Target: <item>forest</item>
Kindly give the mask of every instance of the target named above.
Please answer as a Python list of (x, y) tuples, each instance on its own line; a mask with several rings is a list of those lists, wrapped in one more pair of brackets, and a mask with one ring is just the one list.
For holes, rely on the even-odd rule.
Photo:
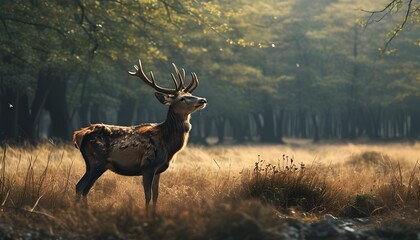
[[(391, 239), (420, 239), (420, 0), (260, 0), (72, 0), (0, 0), (0, 239)], [(157, 84), (131, 76), (140, 60), (147, 76), (152, 72)], [(171, 74), (177, 75), (172, 63), (186, 71), (187, 84), (180, 79), (177, 90), (170, 91), (174, 84)], [(101, 123), (134, 127), (94, 125), (92, 139), (88, 127), (78, 133), (71, 145), (73, 132), (94, 123)], [(170, 120), (161, 125), (135, 125), (164, 121), (166, 116)], [(150, 187), (153, 189), (152, 211), (149, 216)], [(147, 178), (121, 176), (110, 171), (127, 175), (143, 174)], [(189, 145), (177, 154), (185, 146), (190, 126)], [(152, 88), (165, 91), (157, 95)], [(196, 98), (187, 95), (193, 91)]]
[(94, 123), (129, 125), (163, 121), (167, 110), (154, 98), (152, 89), (127, 73), (140, 58), (146, 72), (152, 71), (161, 86), (171, 86), (172, 63), (197, 74), (200, 84), (195, 94), (207, 99), (209, 107), (193, 115), (190, 141), (201, 144), (233, 142), (282, 143), (285, 137), (313, 139), (314, 143), (321, 140), (352, 140), (362, 138), (380, 140), (419, 139), (420, 128), (420, 21), (418, 1), (399, 1), (329, 0), (319, 1), (289, 0), (265, 0), (261, 1), (241, 0), (227, 1), (175, 0), (109, 1), (95, 0), (57, 1), (35, 0), (1, 0), (0, 6), (0, 141), (35, 144), (44, 139), (70, 141), (73, 130)]

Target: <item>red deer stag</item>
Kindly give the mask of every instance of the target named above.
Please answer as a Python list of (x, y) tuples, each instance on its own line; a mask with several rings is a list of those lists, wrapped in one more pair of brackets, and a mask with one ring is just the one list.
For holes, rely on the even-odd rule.
[(151, 123), (134, 126), (117, 126), (101, 124), (93, 124), (74, 133), (73, 138), (76, 148), (80, 149), (86, 165), (86, 171), (76, 186), (76, 195), (78, 200), (82, 195), (84, 199), (97, 179), (108, 169), (118, 174), (129, 176), (138, 176), (143, 175), (143, 183), (146, 206), (146, 215), (149, 211), (149, 204), (153, 194), (153, 214), (156, 210), (160, 173), (166, 171), (173, 156), (186, 145), (191, 127), (190, 116), (194, 111), (205, 108), (207, 103), (206, 99), (191, 95), (198, 85), (198, 80), (195, 73), (191, 73), (192, 79), (189, 85), (185, 88), (185, 69), (180, 73), (177, 67), (173, 63), (179, 82), (172, 73), (171, 76), (176, 88), (172, 89), (157, 86), (152, 71), (150, 79), (145, 75), (140, 59), (138, 65), (134, 65), (136, 72), (129, 72), (130, 75), (139, 77), (145, 83), (157, 91), (154, 96), (162, 103), (169, 106), (166, 120), (160, 124)]

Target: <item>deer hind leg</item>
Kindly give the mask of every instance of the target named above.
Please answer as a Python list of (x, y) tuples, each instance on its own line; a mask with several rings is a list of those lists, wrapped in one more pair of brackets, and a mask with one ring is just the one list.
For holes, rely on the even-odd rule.
[(83, 204), (86, 208), (87, 206), (87, 195), (93, 185), (96, 181), (106, 170), (107, 169), (103, 166), (99, 166), (101, 167), (97, 167), (89, 169), (88, 168), (86, 172), (79, 182), (77, 183), (76, 188), (76, 200), (78, 203), (82, 197), (83, 199)]
[(82, 195), (83, 189), (85, 188), (87, 181), (87, 180), (89, 177), (89, 170), (87, 167), (85, 174), (83, 176), (76, 185), (76, 200), (77, 202), (81, 200), (80, 199)]
[(83, 176), (76, 185), (76, 201), (79, 202), (82, 195), (84, 189), (87, 183), (88, 178), (89, 180), (90, 170), (91, 172), (90, 168), (89, 157), (86, 151), (81, 151), (83, 157), (85, 161), (86, 169), (85, 173)]
[(86, 172), (80, 180), (76, 185), (76, 199), (79, 200), (82, 195), (86, 206), (87, 202), (86, 197), (93, 185), (96, 181), (106, 170), (106, 165), (96, 158), (92, 151), (91, 145), (87, 144), (82, 148), (81, 152), (86, 164)]
[(82, 196), (86, 197), (93, 185), (96, 181), (106, 170), (106, 169), (105, 165), (101, 165), (91, 168), (91, 170), (89, 172), (89, 174), (85, 181), (85, 183), (82, 192)]

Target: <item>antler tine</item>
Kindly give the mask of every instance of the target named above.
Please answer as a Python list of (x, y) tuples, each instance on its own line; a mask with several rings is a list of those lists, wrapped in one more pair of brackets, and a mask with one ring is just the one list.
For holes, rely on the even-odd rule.
[(179, 86), (173, 73), (171, 73), (171, 76), (174, 83), (176, 87), (177, 91), (179, 91), (181, 86)]
[(178, 85), (175, 81), (176, 89), (170, 89), (158, 86), (155, 81), (154, 77), (153, 72), (150, 72), (151, 78), (151, 80), (146, 76), (144, 72), (142, 67), (141, 60), (139, 60), (138, 63), (138, 65), (134, 65), (134, 67), (136, 71), (134, 72), (130, 71), (128, 72), (130, 75), (139, 77), (141, 79), (148, 85), (157, 91), (162, 93), (171, 94), (175, 94), (179, 91), (178, 86)]
[(185, 82), (186, 78), (186, 73), (184, 68), (182, 68), (182, 71), (183, 75), (182, 76), (184, 77), (182, 77), (184, 80)]
[(197, 75), (193, 72), (191, 72), (192, 79), (190, 83), (185, 90), (185, 92), (187, 92), (191, 93), (195, 90), (199, 83)]
[(154, 76), (152, 71), (150, 71), (151, 78), (151, 82), (152, 82), (155, 87), (156, 85), (156, 84)]
[[(186, 89), (185, 88), (185, 77), (183, 78), (180, 73), (177, 67), (173, 62), (172, 64), (180, 81), (180, 85), (182, 90)], [(184, 71), (186, 70), (182, 69), (183, 72), (186, 72)]]

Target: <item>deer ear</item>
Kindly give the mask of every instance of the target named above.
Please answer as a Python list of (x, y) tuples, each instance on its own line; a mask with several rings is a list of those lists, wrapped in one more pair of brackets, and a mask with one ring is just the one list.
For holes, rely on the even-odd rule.
[(156, 97), (159, 101), (160, 102), (163, 104), (168, 105), (170, 104), (171, 100), (170, 96), (169, 96), (166, 94), (158, 92), (155, 92), (155, 95)]

